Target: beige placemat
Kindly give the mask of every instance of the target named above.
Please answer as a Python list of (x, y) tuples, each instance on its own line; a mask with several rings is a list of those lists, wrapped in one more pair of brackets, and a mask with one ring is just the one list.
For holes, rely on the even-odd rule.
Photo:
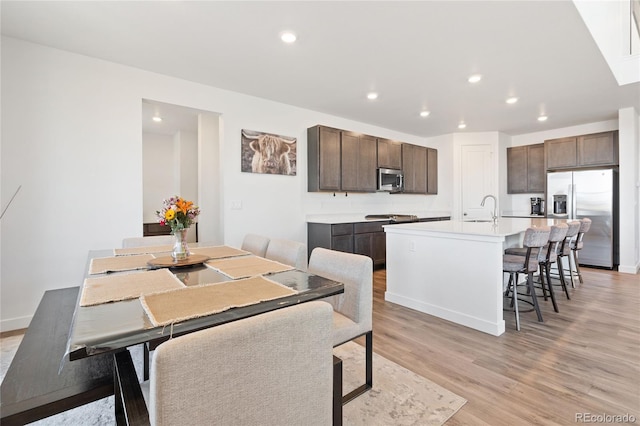
[(294, 267), (271, 260), (255, 256), (244, 256), (232, 258), (206, 261), (206, 265), (234, 279), (244, 278), (254, 276), (296, 269)]
[(161, 253), (170, 252), (174, 249), (172, 245), (161, 245), (159, 246), (146, 246), (138, 247), (122, 248), (118, 248), (114, 249), (114, 255), (117, 256), (144, 254)]
[(158, 270), (127, 274), (112, 275), (101, 277), (90, 277), (85, 279), (82, 291), (80, 306), (89, 306), (118, 301), (137, 298), (144, 294), (177, 289), (185, 286), (167, 269), (160, 269)]
[(209, 257), (212, 259), (217, 259), (240, 256), (251, 255), (251, 252), (227, 246), (213, 246), (209, 247), (204, 247), (190, 248), (191, 253), (204, 255)]
[(94, 274), (141, 269), (147, 269), (147, 262), (152, 259), (154, 259), (154, 256), (150, 254), (141, 254), (143, 255), (120, 256), (97, 258), (93, 258), (90, 263), (89, 274)]
[(155, 326), (161, 326), (183, 321), (189, 319), (201, 317), (224, 311), (236, 307), (246, 306), (295, 294), (295, 290), (262, 277), (252, 277), (252, 278), (194, 287), (188, 287), (160, 293), (143, 295), (140, 300), (145, 311)]

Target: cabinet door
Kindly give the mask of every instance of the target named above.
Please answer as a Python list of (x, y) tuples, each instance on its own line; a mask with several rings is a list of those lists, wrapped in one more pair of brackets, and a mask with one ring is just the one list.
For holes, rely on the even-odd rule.
[(427, 148), (410, 144), (402, 144), (402, 157), (404, 180), (404, 192), (409, 193), (416, 193), (427, 194)]
[(507, 148), (507, 192), (511, 194), (514, 193), (523, 193), (527, 192), (527, 170), (528, 166), (527, 155), (527, 146), (520, 146), (516, 147)]
[(547, 169), (553, 169), (571, 167), (577, 166), (577, 137), (570, 137), (568, 138), (563, 138), (545, 141), (546, 161)]
[(386, 234), (383, 232), (379, 232), (372, 235), (372, 257), (374, 265), (378, 265), (386, 263)]
[(381, 168), (398, 169), (402, 170), (402, 150), (401, 152), (402, 145), (401, 143), (386, 139), (377, 139), (377, 167)]
[(322, 190), (335, 191), (340, 190), (340, 131), (336, 129), (320, 126), (317, 126), (307, 129), (308, 163), (308, 191), (318, 191)]
[(342, 160), (341, 173), (342, 179), (341, 189), (344, 190), (370, 192), (375, 192), (376, 188), (376, 142), (375, 138), (369, 136), (356, 134), (342, 131), (342, 143), (341, 154)]
[(527, 145), (527, 190), (531, 193), (539, 192), (541, 193), (545, 191), (545, 187), (546, 175), (544, 165), (544, 152), (545, 154), (544, 144)]
[(427, 148), (427, 194), (438, 194), (438, 172), (437, 149)]
[(331, 249), (333, 250), (345, 252), (349, 253), (353, 253), (353, 235), (341, 235), (339, 236), (333, 236), (331, 239)]
[(606, 132), (604, 133), (593, 134), (578, 137), (578, 161), (581, 166), (602, 165), (618, 165), (618, 146), (615, 132)]

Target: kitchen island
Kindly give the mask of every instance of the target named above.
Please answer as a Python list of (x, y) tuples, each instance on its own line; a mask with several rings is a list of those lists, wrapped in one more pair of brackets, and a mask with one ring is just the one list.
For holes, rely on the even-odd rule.
[(529, 227), (549, 226), (565, 220), (544, 219), (502, 218), (496, 222), (468, 222), (457, 220), (401, 224), (385, 226), (387, 255), (386, 262), (387, 285), (385, 300), (454, 322), (496, 336), (501, 335), (506, 330), (503, 315), (503, 290), (505, 281), (502, 270), (502, 258), (505, 248), (520, 246), (525, 230)]

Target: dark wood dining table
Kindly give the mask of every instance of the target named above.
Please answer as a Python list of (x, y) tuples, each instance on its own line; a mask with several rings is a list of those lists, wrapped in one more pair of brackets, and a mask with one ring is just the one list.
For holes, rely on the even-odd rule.
[[(291, 270), (264, 275), (271, 280), (297, 291), (292, 295), (235, 308), (198, 318), (190, 319), (168, 326), (154, 326), (146, 314), (139, 299), (133, 299), (90, 306), (80, 306), (81, 287), (70, 330), (66, 354), (71, 361), (109, 352), (116, 352), (135, 345), (146, 343), (154, 346), (170, 338), (290, 306), (339, 294), (344, 292), (344, 284), (299, 270)], [(199, 265), (169, 269), (185, 286), (195, 286), (233, 281), (230, 277), (200, 263)], [(103, 257), (113, 256), (113, 250), (90, 251), (85, 272), (87, 278), (91, 259)], [(209, 247), (213, 244), (199, 243), (192, 247)], [(143, 270), (115, 273), (143, 273)]]

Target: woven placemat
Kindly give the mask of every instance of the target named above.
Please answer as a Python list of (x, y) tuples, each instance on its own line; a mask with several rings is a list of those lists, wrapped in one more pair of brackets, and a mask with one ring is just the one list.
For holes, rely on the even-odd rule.
[(136, 273), (112, 275), (101, 277), (90, 277), (85, 279), (82, 291), (80, 306), (89, 306), (118, 301), (137, 298), (144, 294), (177, 289), (185, 286), (167, 269), (160, 269), (158, 270)]
[(194, 248), (190, 248), (191, 254), (199, 254), (207, 256), (212, 259), (217, 259), (240, 256), (251, 255), (252, 253), (247, 251), (223, 245), (223, 246), (200, 247)]
[(147, 262), (152, 259), (154, 259), (154, 256), (150, 254), (141, 254), (143, 255), (118, 256), (99, 258), (93, 258), (90, 263), (89, 272), (90, 275), (108, 272), (114, 272), (141, 269), (147, 269)]
[(114, 255), (117, 256), (144, 254), (163, 253), (170, 252), (174, 249), (172, 245), (161, 245), (159, 246), (146, 246), (138, 247), (122, 248), (118, 248), (114, 249)]
[(236, 307), (246, 306), (295, 294), (295, 290), (262, 277), (254, 277), (245, 279), (201, 286), (188, 287), (160, 293), (143, 295), (140, 300), (144, 309), (154, 326), (163, 326), (224, 311)]
[(255, 256), (243, 256), (232, 258), (206, 261), (206, 265), (231, 278), (236, 279), (249, 277), (266, 274), (291, 270), (296, 268), (271, 260)]

